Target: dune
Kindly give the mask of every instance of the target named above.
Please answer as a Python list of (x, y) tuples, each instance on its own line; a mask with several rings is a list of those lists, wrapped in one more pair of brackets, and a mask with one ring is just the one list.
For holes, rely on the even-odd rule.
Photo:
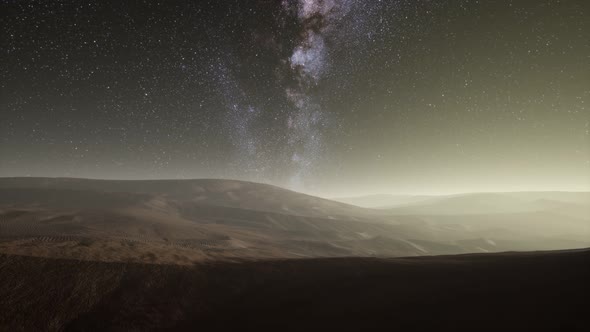
[(375, 195), (371, 195), (348, 197), (337, 197), (332, 199), (335, 201), (340, 202), (361, 207), (382, 209), (389, 208), (427, 201), (437, 196), (419, 195), (400, 195), (380, 194)]
[[(500, 253), (509, 250), (534, 250), (590, 247), (587, 219), (583, 218), (584, 200), (575, 195), (486, 196), (481, 194), (416, 202), (398, 209), (417, 209), (410, 214), (408, 210), (363, 208), (307, 195), (272, 186), (232, 180), (111, 181), (75, 179), (29, 178), (0, 178), (0, 330), (32, 330), (65, 331), (239, 329), (256, 330), (363, 330), (384, 327), (403, 330), (462, 329), (475, 330), (583, 329), (583, 306), (573, 304), (586, 299), (589, 276), (589, 249), (542, 252)], [(478, 213), (448, 213), (464, 204)], [(478, 252), (488, 254), (443, 256)]]
[[(232, 180), (185, 180), (121, 181), (56, 178), (1, 178), (0, 183), (0, 253), (113, 262), (139, 262), (157, 264), (192, 264), (206, 260), (221, 260), (277, 258), (372, 256), (385, 257), (531, 250), (581, 248), (590, 246), (590, 221), (583, 217), (584, 206), (580, 194), (524, 195), (478, 194), (436, 199), (388, 210), (368, 209), (303, 194), (268, 185)], [(457, 212), (462, 206), (478, 214)], [(567, 202), (557, 200), (566, 198)]]

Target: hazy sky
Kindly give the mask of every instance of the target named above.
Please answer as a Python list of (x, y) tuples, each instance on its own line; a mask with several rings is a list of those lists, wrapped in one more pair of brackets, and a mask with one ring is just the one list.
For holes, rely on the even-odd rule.
[(577, 0), (467, 1), (406, 0), (310, 0), (156, 1), (1, 1), (1, 17), (0, 176), (59, 176), (126, 179), (185, 178), (233, 178), (272, 183), (298, 190), (330, 196), (372, 193), (447, 193), (473, 191), (536, 190), (590, 190), (590, 25), (590, 2)]

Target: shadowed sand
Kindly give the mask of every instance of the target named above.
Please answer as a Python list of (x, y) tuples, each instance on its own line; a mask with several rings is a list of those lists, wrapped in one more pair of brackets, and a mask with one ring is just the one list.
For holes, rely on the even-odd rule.
[(590, 250), (573, 251), (491, 254), (385, 259), (357, 258), (274, 260), (233, 263), (204, 263), (193, 266), (94, 262), (0, 255), (0, 326), (7, 330), (59, 330), (84, 331), (170, 329), (174, 330), (229, 329), (252, 330), (364, 330), (374, 328), (409, 331), (416, 330), (522, 331), (541, 330), (583, 330), (588, 327), (586, 302), (590, 289)]

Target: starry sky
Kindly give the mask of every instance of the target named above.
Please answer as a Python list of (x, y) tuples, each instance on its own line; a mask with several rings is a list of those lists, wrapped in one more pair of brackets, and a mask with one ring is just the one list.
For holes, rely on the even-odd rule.
[(0, 176), (52, 176), (127, 179), (231, 178), (269, 183), (313, 194), (335, 196), (375, 193), (433, 194), (478, 191), (553, 190), (590, 190), (590, 20), (590, 2), (578, 0), (470, 0), (231, 0), (163, 1), (1, 0)]

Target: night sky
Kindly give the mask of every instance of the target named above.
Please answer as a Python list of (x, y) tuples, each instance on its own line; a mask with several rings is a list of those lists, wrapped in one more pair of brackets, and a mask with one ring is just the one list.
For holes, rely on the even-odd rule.
[(270, 183), (310, 193), (333, 196), (373, 193), (447, 193), (473, 191), (551, 190), (590, 190), (590, 1), (578, 0), (466, 1), (454, 0), (222, 0), (176, 1), (37, 1), (1, 0), (0, 176), (54, 176), (128, 179), (201, 178), (231, 178)]

